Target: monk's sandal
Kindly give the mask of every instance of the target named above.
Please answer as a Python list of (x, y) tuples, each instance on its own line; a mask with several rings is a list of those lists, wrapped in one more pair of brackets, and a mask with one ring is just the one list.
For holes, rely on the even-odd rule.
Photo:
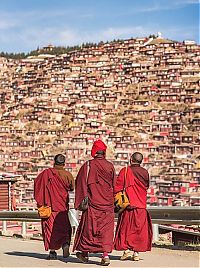
[(103, 257), (101, 260), (101, 265), (106, 266), (108, 266), (110, 264), (110, 260), (109, 257)]
[(131, 252), (129, 251), (124, 251), (123, 255), (120, 257), (121, 262), (122, 261), (126, 260), (131, 259)]
[(89, 259), (87, 256), (83, 256), (85, 255), (81, 252), (77, 252), (76, 255), (76, 256), (82, 263), (86, 263), (90, 260)]
[(138, 254), (136, 255), (133, 254), (132, 259), (134, 261), (139, 261), (140, 259)]

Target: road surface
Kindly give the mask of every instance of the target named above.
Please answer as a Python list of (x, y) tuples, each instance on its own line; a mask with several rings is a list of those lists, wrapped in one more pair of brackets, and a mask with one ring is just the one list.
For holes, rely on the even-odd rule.
[[(29, 240), (15, 239), (17, 238), (0, 237), (0, 267), (86, 267), (90, 268), (93, 267), (99, 267), (100, 255), (96, 254), (91, 256), (88, 264), (81, 264), (74, 254), (73, 254), (66, 260), (62, 258), (62, 252), (60, 249), (58, 252), (58, 260), (46, 260), (47, 254), (44, 250), (42, 241)], [(188, 268), (195, 267), (195, 268), (199, 267), (199, 252), (195, 251), (176, 250), (163, 248), (159, 248), (153, 247), (152, 252), (144, 253), (140, 253), (141, 260), (137, 262), (129, 261), (120, 261), (119, 259), (121, 252), (114, 251), (111, 255), (111, 263), (109, 267), (190, 267)]]

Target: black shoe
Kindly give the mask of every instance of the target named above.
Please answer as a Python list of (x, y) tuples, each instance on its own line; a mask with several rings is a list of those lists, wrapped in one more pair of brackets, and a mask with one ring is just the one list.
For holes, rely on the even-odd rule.
[(57, 253), (54, 251), (50, 251), (48, 257), (47, 255), (47, 260), (57, 260)]

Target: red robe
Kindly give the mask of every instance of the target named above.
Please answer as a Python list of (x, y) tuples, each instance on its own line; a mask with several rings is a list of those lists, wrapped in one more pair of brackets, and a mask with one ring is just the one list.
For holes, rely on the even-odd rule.
[(81, 167), (78, 174), (76, 179), (75, 196), (75, 208), (77, 209), (85, 196), (88, 195), (89, 201), (89, 205), (88, 209), (84, 212), (82, 214), (81, 220), (76, 234), (73, 251), (77, 250), (85, 252), (111, 252), (113, 247), (114, 223), (114, 205), (113, 188), (115, 176), (114, 166), (109, 162), (102, 156), (96, 156), (93, 160), (89, 161), (90, 167), (88, 178), (87, 187), (86, 182), (87, 166), (87, 162)]
[[(143, 168), (138, 165), (133, 165), (127, 168), (126, 183), (126, 193), (128, 197), (130, 202), (130, 206), (123, 212), (119, 216), (116, 231), (114, 243), (114, 248), (117, 250), (127, 250), (127, 249), (139, 252), (151, 251), (152, 237), (152, 225), (150, 216), (146, 208), (146, 204), (147, 190), (149, 186), (149, 175), (147, 170)], [(116, 184), (114, 188), (114, 192), (116, 193), (122, 190), (124, 185), (124, 180), (125, 176), (126, 168), (123, 168), (120, 172)]]
[(41, 219), (43, 237), (45, 250), (56, 250), (62, 247), (63, 244), (70, 242), (71, 238), (71, 228), (70, 223), (68, 217), (69, 204), (69, 200), (68, 191), (72, 190), (73, 186), (70, 182), (71, 177), (73, 179), (72, 175), (68, 172), (67, 172), (61, 167), (56, 168), (50, 168), (45, 170), (41, 173), (37, 177), (34, 182), (34, 197), (37, 203), (38, 207), (45, 205), (51, 206), (52, 210), (51, 216), (47, 219)]

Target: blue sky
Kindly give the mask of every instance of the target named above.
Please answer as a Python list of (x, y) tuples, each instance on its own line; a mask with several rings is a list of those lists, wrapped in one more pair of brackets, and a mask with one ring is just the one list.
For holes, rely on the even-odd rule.
[(35, 49), (49, 44), (67, 46), (79, 44), (86, 42), (95, 42), (134, 37), (142, 37), (161, 32), (164, 37), (175, 40), (182, 41), (186, 39), (192, 39), (199, 43), (199, 0), (0, 0), (0, 51), (9, 52), (28, 52)]

